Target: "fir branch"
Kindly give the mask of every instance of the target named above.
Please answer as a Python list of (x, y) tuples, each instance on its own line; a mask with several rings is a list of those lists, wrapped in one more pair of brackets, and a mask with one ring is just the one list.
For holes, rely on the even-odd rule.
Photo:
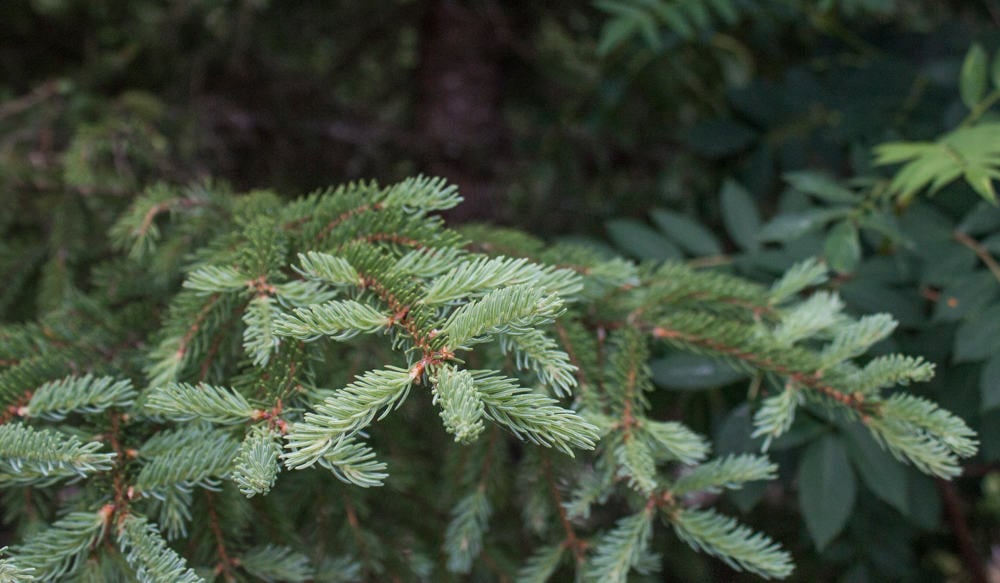
[(388, 366), (383, 369), (369, 371), (356, 378), (353, 382), (315, 406), (313, 411), (306, 413), (303, 420), (293, 424), (287, 436), (285, 459), (286, 466), (292, 469), (300, 469), (313, 465), (343, 437), (352, 435), (377, 419), (381, 419), (404, 400), (415, 377), (409, 370)]
[(762, 480), (771, 480), (776, 478), (778, 466), (765, 457), (750, 454), (728, 456), (697, 466), (677, 479), (670, 488), (671, 495), (677, 497), (696, 492), (705, 492), (716, 493), (723, 489), (739, 489), (746, 482)]
[(0, 426), (0, 485), (28, 484), (38, 486), (50, 485), (66, 478), (80, 479), (90, 474), (111, 470), (114, 462), (115, 453), (97, 453), (103, 447), (100, 442), (81, 443), (76, 436), (61, 434), (51, 429), (36, 429), (20, 423), (15, 423)]
[(827, 267), (815, 259), (811, 258), (794, 265), (777, 281), (769, 289), (770, 301), (772, 305), (780, 304), (806, 288), (820, 285), (827, 280)]
[(170, 450), (152, 457), (143, 467), (136, 479), (135, 486), (137, 491), (158, 498), (164, 496), (163, 491), (169, 488), (187, 490), (195, 486), (214, 488), (218, 486), (220, 479), (225, 477), (231, 471), (234, 459), (239, 449), (239, 443), (224, 434), (220, 434), (214, 441), (199, 443), (197, 448), (190, 448)]
[(558, 569), (563, 557), (566, 546), (562, 543), (553, 545), (541, 546), (534, 551), (518, 572), (515, 583), (547, 583)]
[(99, 413), (111, 407), (127, 407), (133, 402), (136, 393), (130, 380), (117, 380), (112, 377), (95, 377), (89, 374), (82, 377), (71, 376), (44, 384), (35, 391), (29, 403), (19, 414), (26, 417), (36, 417), (52, 420), (63, 420), (70, 412)]
[(471, 569), (472, 564), (482, 549), (482, 539), (488, 527), (488, 523), (492, 513), (492, 507), (488, 499), (484, 487), (478, 487), (455, 505), (452, 511), (451, 518), (445, 534), (444, 550), (448, 558), (447, 564), (448, 570), (457, 573), (468, 573)]
[(340, 480), (346, 483), (365, 488), (382, 486), (384, 479), (389, 476), (385, 471), (387, 467), (385, 463), (376, 460), (374, 451), (369, 447), (353, 437), (341, 437), (318, 461), (319, 465), (328, 469)]
[(755, 532), (731, 518), (721, 515), (710, 509), (703, 510), (679, 509), (665, 515), (679, 538), (695, 549), (717, 557), (736, 570), (748, 571), (766, 578), (784, 579), (791, 574), (793, 567), (790, 555), (777, 544), (765, 535)]
[(241, 394), (230, 389), (202, 383), (195, 385), (184, 383), (171, 383), (151, 389), (145, 396), (142, 404), (144, 411), (176, 421), (189, 421), (195, 419), (201, 419), (217, 424), (235, 424), (258, 418), (260, 414)]
[(294, 583), (307, 581), (313, 577), (313, 571), (306, 556), (286, 546), (278, 546), (267, 544), (247, 551), (239, 560), (240, 567), (251, 575), (269, 583), (276, 582), (283, 582)]
[(120, 548), (128, 563), (135, 571), (137, 580), (141, 583), (204, 583), (203, 579), (187, 566), (183, 558), (168, 546), (154, 526), (148, 522), (146, 518), (130, 514), (123, 521), (117, 534)]
[(842, 313), (843, 303), (837, 295), (827, 292), (817, 292), (804, 301), (787, 310), (782, 314), (780, 322), (771, 333), (778, 344), (784, 346), (789, 346), (803, 339), (812, 337), (818, 333), (828, 329), (844, 319)]
[(485, 428), (482, 419), (484, 412), (484, 406), (475, 387), (473, 377), (468, 371), (445, 365), (439, 368), (433, 385), (434, 403), (441, 406), (441, 416), (446, 429), (455, 436), (455, 442), (468, 443), (476, 440)]
[(492, 291), (480, 299), (466, 304), (454, 311), (441, 330), (446, 335), (453, 346), (459, 346), (480, 341), (483, 337), (499, 333), (515, 334), (528, 332), (533, 327), (550, 322), (562, 312), (563, 302), (555, 295), (546, 295), (540, 290), (529, 284), (522, 284)]
[(879, 415), (863, 419), (873, 434), (898, 460), (910, 462), (922, 471), (947, 480), (962, 474), (959, 458), (974, 456), (978, 448), (974, 432), (958, 417), (940, 408), (934, 403), (912, 395), (899, 394), (879, 403)]
[(459, 264), (443, 275), (430, 282), (421, 303), (434, 304), (448, 303), (466, 297), (476, 297), (492, 289), (522, 284), (529, 284), (547, 293), (570, 297), (582, 291), (582, 280), (576, 273), (570, 270), (538, 265), (523, 258), (495, 257), (496, 258), (478, 257)]
[(274, 326), (276, 334), (308, 341), (312, 341), (324, 336), (339, 341), (345, 341), (361, 333), (370, 333), (386, 327), (391, 323), (391, 319), (367, 305), (353, 300), (334, 300), (322, 304), (293, 310), (294, 315), (284, 314), (277, 319)]
[[(38, 580), (35, 576), (36, 569), (32, 567), (22, 567), (18, 565), (10, 558), (0, 559), (0, 583), (30, 583)], [(8, 547), (0, 547), (0, 556), (7, 554)]]
[(614, 457), (619, 467), (617, 476), (626, 480), (629, 486), (644, 494), (648, 494), (657, 488), (658, 484), (655, 461), (651, 449), (646, 441), (634, 438), (630, 435), (624, 435), (614, 449)]
[(645, 419), (637, 435), (639, 438), (651, 441), (651, 448), (665, 461), (676, 460), (684, 464), (695, 464), (705, 459), (710, 450), (710, 445), (706, 439), (679, 422), (667, 422)]
[(242, 493), (249, 498), (257, 494), (267, 494), (273, 486), (280, 471), (279, 457), (281, 453), (280, 434), (266, 425), (257, 425), (249, 431), (240, 446), (232, 476)]
[(275, 332), (275, 318), (278, 312), (271, 297), (266, 295), (258, 295), (251, 300), (243, 314), (244, 327), (243, 340), (244, 351), (250, 356), (254, 365), (260, 367), (266, 366), (270, 359), (271, 354), (278, 349), (280, 341)]
[(189, 274), (182, 287), (203, 294), (224, 293), (235, 292), (248, 289), (251, 277), (234, 268), (225, 266), (214, 266), (210, 265), (201, 268)]
[(44, 581), (57, 580), (70, 576), (80, 569), (90, 549), (104, 534), (108, 516), (106, 509), (99, 512), (73, 512), (30, 537), (23, 544), (13, 548), (11, 552), (16, 563), (29, 566), (35, 579)]
[(499, 343), (504, 354), (514, 353), (516, 367), (520, 370), (529, 370), (535, 373), (541, 383), (551, 388), (556, 395), (562, 397), (570, 396), (573, 387), (577, 386), (577, 367), (571, 363), (569, 355), (558, 348), (558, 344), (541, 330), (535, 329), (524, 334), (510, 335), (500, 334)]
[(890, 336), (898, 324), (893, 317), (887, 314), (876, 314), (863, 317), (856, 322), (852, 322), (837, 329), (832, 342), (822, 349), (821, 357), (824, 363), (828, 366), (859, 356), (869, 349), (874, 344)]
[(304, 254), (298, 254), (299, 266), (293, 267), (296, 271), (305, 277), (320, 281), (326, 284), (338, 286), (345, 285), (361, 286), (361, 277), (352, 265), (344, 258), (320, 252), (311, 251)]
[(794, 420), (796, 410), (802, 401), (802, 395), (796, 387), (789, 382), (782, 391), (765, 399), (761, 408), (754, 414), (753, 421), (754, 431), (751, 438), (766, 437), (761, 450), (766, 451), (773, 439), (777, 438), (789, 430)]
[(648, 508), (637, 513), (618, 520), (614, 528), (604, 536), (596, 546), (594, 555), (589, 562), (586, 574), (587, 580), (604, 583), (626, 583), (629, 571), (634, 568), (642, 567), (644, 554), (648, 551), (652, 534), (652, 511)]
[(896, 385), (907, 385), (913, 382), (921, 382), (926, 381), (933, 377), (935, 365), (926, 361), (921, 357), (913, 357), (894, 354), (874, 358), (852, 376), (850, 382), (855, 391), (864, 394), (871, 394), (881, 389)]
[(580, 417), (573, 411), (556, 406), (556, 400), (521, 387), (514, 380), (500, 376), (494, 371), (471, 371), (476, 387), (485, 406), (485, 417), (508, 428), (518, 437), (546, 447), (553, 447), (573, 457), (572, 448), (593, 449), (599, 437), (597, 428)]

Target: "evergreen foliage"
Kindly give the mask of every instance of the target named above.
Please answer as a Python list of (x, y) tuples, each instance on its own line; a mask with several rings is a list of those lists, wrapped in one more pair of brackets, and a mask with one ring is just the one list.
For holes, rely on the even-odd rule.
[[(493, 525), (512, 521), (506, 512), (526, 497), (524, 516), (540, 540), (520, 566), (521, 581), (542, 581), (564, 571), (590, 581), (620, 581), (659, 569), (657, 516), (690, 546), (764, 578), (785, 578), (792, 572), (791, 556), (774, 540), (706, 506), (720, 492), (775, 478), (779, 466), (761, 454), (711, 456), (710, 441), (679, 422), (654, 415), (651, 354), (670, 347), (708, 356), (757, 375), (760, 393), (746, 438), (765, 436), (764, 449), (786, 436), (799, 410), (808, 406), (867, 432), (896, 457), (931, 475), (952, 478), (977, 450), (976, 436), (962, 420), (924, 398), (885, 389), (929, 378), (934, 368), (921, 359), (889, 354), (857, 361), (897, 325), (888, 314), (852, 318), (835, 292), (809, 290), (824, 281), (826, 269), (814, 260), (798, 264), (772, 286), (675, 262), (637, 265), (566, 243), (549, 248), (519, 233), (483, 227), (454, 232), (434, 213), (459, 203), (457, 192), (439, 179), (414, 178), (388, 187), (357, 182), (284, 204), (268, 191), (236, 196), (197, 190), (212, 205), (184, 204), (186, 192), (155, 186), (122, 215), (111, 232), (123, 252), (101, 266), (101, 274), (40, 322), (0, 328), (0, 362), (6, 411), (0, 431), (0, 486), (52, 492), (50, 507), (63, 517), (10, 551), (3, 573), (31, 572), (39, 581), (75, 577), (96, 568), (107, 580), (200, 581), (212, 577), (289, 581), (400, 577), (433, 578), (491, 568), (500, 556), (511, 557), (519, 546), (493, 534)], [(190, 213), (213, 213), (203, 240), (193, 241), (185, 224)], [(105, 286), (142, 275), (146, 289), (120, 297)], [(155, 258), (180, 248), (187, 258), (171, 273), (152, 274), (166, 263)], [(399, 515), (416, 509), (431, 516), (399, 524)], [(168, 207), (169, 223), (149, 220)]]

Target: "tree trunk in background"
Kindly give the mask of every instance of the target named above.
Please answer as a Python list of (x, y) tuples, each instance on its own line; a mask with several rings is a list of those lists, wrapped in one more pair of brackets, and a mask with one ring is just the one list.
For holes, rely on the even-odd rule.
[(471, 6), (457, 0), (429, 0), (422, 29), (421, 61), (418, 72), (419, 94), (416, 112), (417, 131), (427, 143), (427, 154), (423, 169), (427, 174), (442, 176), (458, 186), (466, 201), (448, 214), (448, 218), (454, 220), (502, 220), (503, 209), (498, 208), (503, 183), (501, 173), (507, 150), (501, 109), (502, 57), (499, 28), (504, 26), (500, 8), (489, 9), (481, 3)]

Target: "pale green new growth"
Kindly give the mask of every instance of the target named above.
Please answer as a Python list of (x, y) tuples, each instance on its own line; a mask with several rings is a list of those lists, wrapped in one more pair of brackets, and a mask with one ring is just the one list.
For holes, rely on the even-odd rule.
[(766, 451), (773, 439), (785, 433), (791, 426), (794, 420), (797, 407), (801, 404), (802, 394), (798, 388), (789, 383), (782, 391), (765, 399), (762, 406), (755, 414), (753, 418), (754, 431), (751, 437), (765, 437), (762, 449)]
[(772, 304), (779, 304), (784, 302), (797, 294), (805, 288), (822, 284), (827, 280), (827, 268), (813, 258), (805, 261), (798, 263), (788, 270), (783, 276), (771, 286), (769, 295)]
[(248, 497), (258, 494), (267, 494), (273, 486), (280, 470), (279, 457), (281, 453), (280, 434), (264, 425), (257, 425), (249, 431), (240, 446), (232, 474), (233, 479), (239, 487), (241, 493)]
[(450, 366), (444, 366), (439, 369), (434, 387), (434, 401), (441, 406), (441, 415), (446, 429), (455, 436), (456, 441), (464, 443), (472, 442), (481, 434), (485, 427), (482, 421), (484, 406), (475, 387), (472, 375), (467, 370), (459, 370)]

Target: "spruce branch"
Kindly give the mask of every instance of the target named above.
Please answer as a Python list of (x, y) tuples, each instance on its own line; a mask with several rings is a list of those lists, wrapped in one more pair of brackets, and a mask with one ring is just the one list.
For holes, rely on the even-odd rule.
[(99, 442), (82, 443), (76, 436), (62, 434), (50, 429), (37, 429), (18, 422), (0, 426), (0, 485), (23, 485), (46, 486), (67, 478), (79, 479), (91, 474), (111, 470), (115, 457), (115, 453), (97, 453), (104, 446)]
[(710, 445), (706, 439), (679, 422), (667, 422), (648, 419), (644, 419), (640, 430), (637, 434), (640, 439), (644, 439), (651, 442), (651, 447), (657, 452), (657, 456), (665, 461), (676, 460), (684, 464), (695, 464), (705, 459), (710, 450)]
[(306, 556), (288, 547), (268, 544), (247, 550), (239, 560), (240, 567), (251, 575), (269, 583), (285, 582), (292, 583), (304, 582), (310, 580), (313, 576), (313, 571)]
[(571, 270), (552, 267), (543, 267), (524, 258), (497, 257), (493, 258), (478, 257), (459, 264), (443, 275), (430, 282), (421, 303), (432, 304), (448, 303), (466, 297), (477, 297), (488, 291), (496, 288), (522, 284), (529, 284), (547, 293), (570, 297), (582, 291), (582, 281), (579, 275)]
[(153, 415), (176, 421), (186, 421), (200, 419), (217, 424), (235, 424), (258, 418), (261, 412), (255, 408), (239, 393), (227, 388), (202, 383), (195, 385), (184, 383), (170, 383), (151, 389), (145, 396), (142, 404), (144, 410)]
[(677, 497), (696, 492), (717, 492), (723, 489), (738, 489), (747, 482), (762, 480), (771, 480), (775, 478), (778, 466), (765, 457), (751, 454), (728, 456), (699, 465), (677, 479), (670, 488), (671, 495)]
[(482, 340), (486, 336), (499, 333), (513, 334), (526, 333), (534, 327), (550, 322), (562, 312), (563, 302), (557, 295), (549, 295), (529, 284), (521, 284), (492, 291), (478, 300), (465, 304), (453, 312), (441, 331), (447, 336), (453, 346), (460, 346)]
[(226, 293), (235, 292), (248, 289), (250, 282), (253, 278), (232, 267), (222, 266), (205, 266), (189, 274), (183, 285), (185, 289), (190, 289), (201, 294)]
[(382, 486), (384, 479), (388, 476), (386, 463), (375, 460), (375, 453), (370, 447), (359, 441), (354, 437), (342, 437), (330, 448), (326, 451), (318, 461), (318, 465), (329, 470), (340, 480), (346, 483), (365, 488)]
[(381, 419), (404, 400), (415, 377), (409, 370), (388, 366), (383, 369), (371, 370), (357, 377), (353, 382), (315, 406), (311, 412), (307, 412), (302, 420), (292, 425), (287, 436), (285, 459), (286, 466), (292, 469), (301, 469), (314, 464), (343, 437), (349, 437), (377, 419)]
[(386, 327), (390, 324), (390, 318), (367, 305), (354, 300), (333, 300), (323, 304), (294, 309), (292, 314), (282, 314), (274, 324), (275, 332), (281, 336), (287, 336), (308, 341), (312, 341), (325, 336), (338, 341), (345, 341), (361, 333), (370, 333)]
[(595, 546), (595, 553), (588, 563), (585, 577), (587, 581), (617, 583), (625, 583), (630, 570), (635, 568), (641, 572), (647, 571), (644, 567), (644, 556), (648, 551), (652, 534), (652, 512), (649, 507), (639, 512), (618, 520), (614, 528), (603, 537)]
[[(32, 567), (20, 567), (11, 558), (2, 558), (0, 561), (0, 583), (29, 583), (37, 581), (35, 575), (36, 569)], [(8, 547), (0, 547), (0, 556), (7, 554)]]
[(469, 443), (477, 439), (485, 428), (482, 419), (484, 412), (484, 406), (476, 389), (472, 375), (467, 371), (446, 365), (439, 368), (434, 383), (434, 403), (441, 405), (441, 416), (446, 429), (455, 436), (455, 442)]
[(280, 346), (280, 340), (275, 332), (275, 319), (279, 312), (275, 305), (275, 301), (269, 295), (258, 295), (251, 300), (243, 314), (244, 329), (243, 338), (243, 347), (245, 352), (250, 355), (254, 365), (260, 367), (266, 366), (270, 359), (271, 355)]
[(117, 533), (120, 549), (129, 565), (134, 569), (137, 580), (141, 583), (204, 583), (203, 579), (187, 566), (185, 560), (169, 547), (154, 526), (146, 518), (128, 514), (122, 522)]
[(666, 519), (670, 522), (679, 538), (695, 549), (717, 557), (734, 569), (755, 573), (765, 578), (784, 579), (791, 574), (793, 567), (790, 555), (777, 544), (765, 535), (755, 532), (731, 518), (719, 514), (712, 510), (681, 509), (665, 514)]
[(306, 253), (298, 255), (299, 263), (294, 269), (303, 276), (331, 285), (337, 286), (350, 285), (361, 286), (361, 277), (353, 266), (344, 258), (325, 253), (311, 251)]
[(569, 355), (558, 347), (558, 344), (541, 330), (535, 329), (523, 334), (509, 335), (503, 334), (499, 335), (499, 344), (504, 354), (513, 354), (515, 358), (515, 366), (520, 370), (529, 370), (535, 373), (541, 383), (546, 387), (550, 387), (558, 397), (570, 397), (573, 388), (577, 386), (577, 379), (575, 375), (578, 369), (571, 361)]
[(173, 488), (188, 490), (196, 486), (212, 489), (217, 488), (221, 479), (228, 475), (232, 468), (234, 459), (239, 449), (239, 443), (224, 434), (220, 434), (213, 441), (198, 443), (197, 448), (190, 448), (169, 450), (152, 457), (142, 468), (135, 482), (135, 487), (138, 492), (158, 498), (164, 496), (164, 490)]
[(553, 447), (573, 457), (573, 448), (593, 449), (599, 437), (597, 428), (572, 411), (555, 405), (556, 400), (521, 387), (514, 380), (501, 376), (496, 371), (471, 371), (476, 388), (485, 407), (485, 417), (507, 428), (520, 438), (548, 447)]
[(72, 512), (46, 528), (29, 537), (24, 544), (15, 547), (10, 551), (17, 564), (30, 566), (32, 570), (31, 575), (37, 580), (58, 580), (71, 575), (78, 571), (92, 546), (104, 535), (108, 515), (106, 509), (99, 512)]
[(281, 453), (280, 434), (266, 425), (257, 425), (249, 431), (240, 446), (235, 462), (232, 477), (243, 494), (249, 498), (257, 494), (267, 494), (273, 486), (280, 470), (279, 458)]
[(458, 502), (452, 510), (451, 519), (445, 534), (444, 550), (448, 557), (447, 567), (449, 571), (457, 573), (468, 573), (471, 569), (472, 563), (478, 556), (482, 548), (483, 537), (488, 527), (488, 523), (492, 513), (492, 507), (487, 497), (485, 488), (478, 487)]
[(44, 384), (35, 390), (29, 403), (19, 414), (25, 417), (36, 417), (49, 420), (61, 421), (71, 412), (99, 413), (111, 407), (128, 407), (137, 395), (130, 380), (117, 380), (112, 377), (96, 377), (89, 374), (81, 377), (71, 376)]
[(534, 551), (518, 572), (515, 583), (547, 583), (558, 569), (563, 557), (566, 548), (564, 544), (541, 546)]

